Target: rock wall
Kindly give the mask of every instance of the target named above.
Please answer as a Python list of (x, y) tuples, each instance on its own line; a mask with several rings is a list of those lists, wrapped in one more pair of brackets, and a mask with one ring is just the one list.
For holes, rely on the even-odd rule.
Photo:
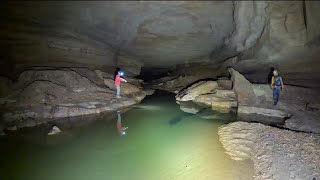
[[(287, 84), (311, 87), (319, 87), (320, 77), (318, 34), (319, 14), (317, 10), (319, 3), (315, 1), (262, 1), (188, 2), (125, 2), (108, 1), (104, 2), (6, 2), (1, 9), (0, 17), (3, 21), (1, 25), (0, 38), (2, 71), (9, 75), (12, 70), (20, 71), (28, 67), (37, 65), (56, 66), (90, 66), (111, 73), (116, 65), (123, 66), (130, 76), (135, 76), (139, 74), (142, 66), (151, 67), (166, 67), (179, 66), (183, 64), (190, 65), (197, 62), (199, 66), (207, 66), (204, 62), (210, 64), (214, 67), (221, 66), (221, 69), (213, 68), (217, 77), (227, 72), (224, 67), (231, 66), (237, 69), (252, 82), (263, 83), (267, 81), (267, 75), (271, 66), (278, 68), (281, 74), (286, 77)], [(184, 73), (179, 70), (178, 75)]]
[[(122, 98), (115, 98), (115, 91), (113, 75), (99, 71), (95, 71), (85, 68), (32, 68), (21, 73), (17, 81), (11, 84), (9, 92), (2, 96), (0, 100), (1, 106), (1, 124), (8, 129), (15, 129), (25, 127), (29, 127), (55, 120), (59, 118), (63, 118), (93, 114), (98, 114), (102, 112), (110, 112), (125, 108), (140, 102), (146, 95), (141, 86), (141, 81), (128, 78), (128, 83), (121, 83), (122, 91), (121, 92)], [(99, 76), (97, 72), (101, 72)]]

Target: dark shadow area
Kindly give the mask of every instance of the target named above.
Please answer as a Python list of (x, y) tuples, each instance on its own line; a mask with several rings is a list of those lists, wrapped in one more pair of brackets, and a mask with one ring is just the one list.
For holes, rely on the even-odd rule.
[(152, 96), (172, 96), (172, 99), (176, 99), (174, 98), (175, 94), (171, 92), (162, 90), (155, 90), (154, 94), (148, 97), (147, 95), (147, 98), (152, 98)]
[(268, 73), (268, 77), (267, 81), (270, 85), (271, 83), (271, 79), (273, 76), (273, 71), (276, 69), (274, 67), (270, 67), (270, 72)]
[(166, 76), (170, 76), (174, 74), (174, 68), (160, 68), (146, 67), (142, 67), (141, 70), (140, 74), (136, 77), (139, 79), (145, 80), (143, 81), (145, 82), (149, 82), (154, 80), (159, 79)]
[(120, 69), (121, 68), (117, 67), (114, 73), (114, 77), (113, 80), (115, 80), (116, 76), (120, 70)]

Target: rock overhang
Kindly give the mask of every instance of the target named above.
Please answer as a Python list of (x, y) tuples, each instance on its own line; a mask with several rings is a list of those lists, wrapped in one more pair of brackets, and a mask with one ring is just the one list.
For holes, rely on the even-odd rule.
[(130, 2), (104, 1), (98, 2), (21, 2), (7, 3), (7, 7), (1, 14), (4, 21), (2, 32), (3, 36), (9, 33), (18, 33), (28, 34), (32, 36), (38, 36), (41, 34), (48, 37), (52, 36), (63, 38), (68, 35), (72, 39), (81, 40), (86, 38), (90, 40), (99, 42), (111, 47), (124, 53), (135, 55), (147, 65), (156, 65), (161, 66), (167, 63), (182, 63), (187, 60), (197, 58), (208, 54), (215, 49), (224, 45), (224, 39), (231, 35), (233, 28), (232, 2), (212, 2), (208, 1), (202, 2), (141, 2), (136, 1)]

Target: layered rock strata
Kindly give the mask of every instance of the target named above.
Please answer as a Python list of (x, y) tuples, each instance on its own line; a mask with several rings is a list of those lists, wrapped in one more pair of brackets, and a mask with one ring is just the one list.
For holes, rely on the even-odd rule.
[(233, 160), (242, 160), (249, 159), (253, 161), (255, 173), (254, 180), (281, 180), (286, 179), (290, 180), (299, 179), (309, 179), (318, 178), (320, 174), (320, 151), (318, 147), (320, 146), (320, 136), (307, 133), (299, 133), (287, 130), (284, 130), (256, 123), (238, 122), (234, 122), (220, 127), (218, 132), (220, 140), (227, 153)]
[(10, 92), (8, 92), (1, 97), (1, 117), (3, 126), (13, 129), (33, 126), (60, 118), (78, 116), (99, 113), (106, 111), (115, 111), (119, 109), (125, 108), (138, 103), (146, 96), (140, 85), (141, 81), (132, 78), (128, 78), (128, 83), (121, 83), (121, 92), (122, 98), (119, 99), (115, 97), (115, 89), (113, 79), (113, 75), (99, 71), (95, 71), (85, 68), (34, 68), (22, 72), (16, 82), (10, 84)]

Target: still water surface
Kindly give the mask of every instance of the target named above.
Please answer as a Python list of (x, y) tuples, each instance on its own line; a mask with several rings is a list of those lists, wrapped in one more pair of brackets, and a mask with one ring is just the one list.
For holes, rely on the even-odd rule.
[(218, 139), (217, 128), (223, 124), (219, 120), (207, 120), (181, 112), (172, 97), (153, 97), (146, 99), (139, 105), (121, 114), (122, 126), (128, 128), (125, 135), (120, 135), (117, 129), (117, 119), (115, 115), (112, 120), (99, 116), (98, 120), (77, 129), (63, 129), (61, 134), (52, 136), (26, 135), (19, 137), (13, 136), (1, 137), (0, 142), (1, 148), (0, 179), (17, 180), (241, 180), (251, 180), (253, 175), (253, 166), (251, 161), (234, 161), (229, 158)]

